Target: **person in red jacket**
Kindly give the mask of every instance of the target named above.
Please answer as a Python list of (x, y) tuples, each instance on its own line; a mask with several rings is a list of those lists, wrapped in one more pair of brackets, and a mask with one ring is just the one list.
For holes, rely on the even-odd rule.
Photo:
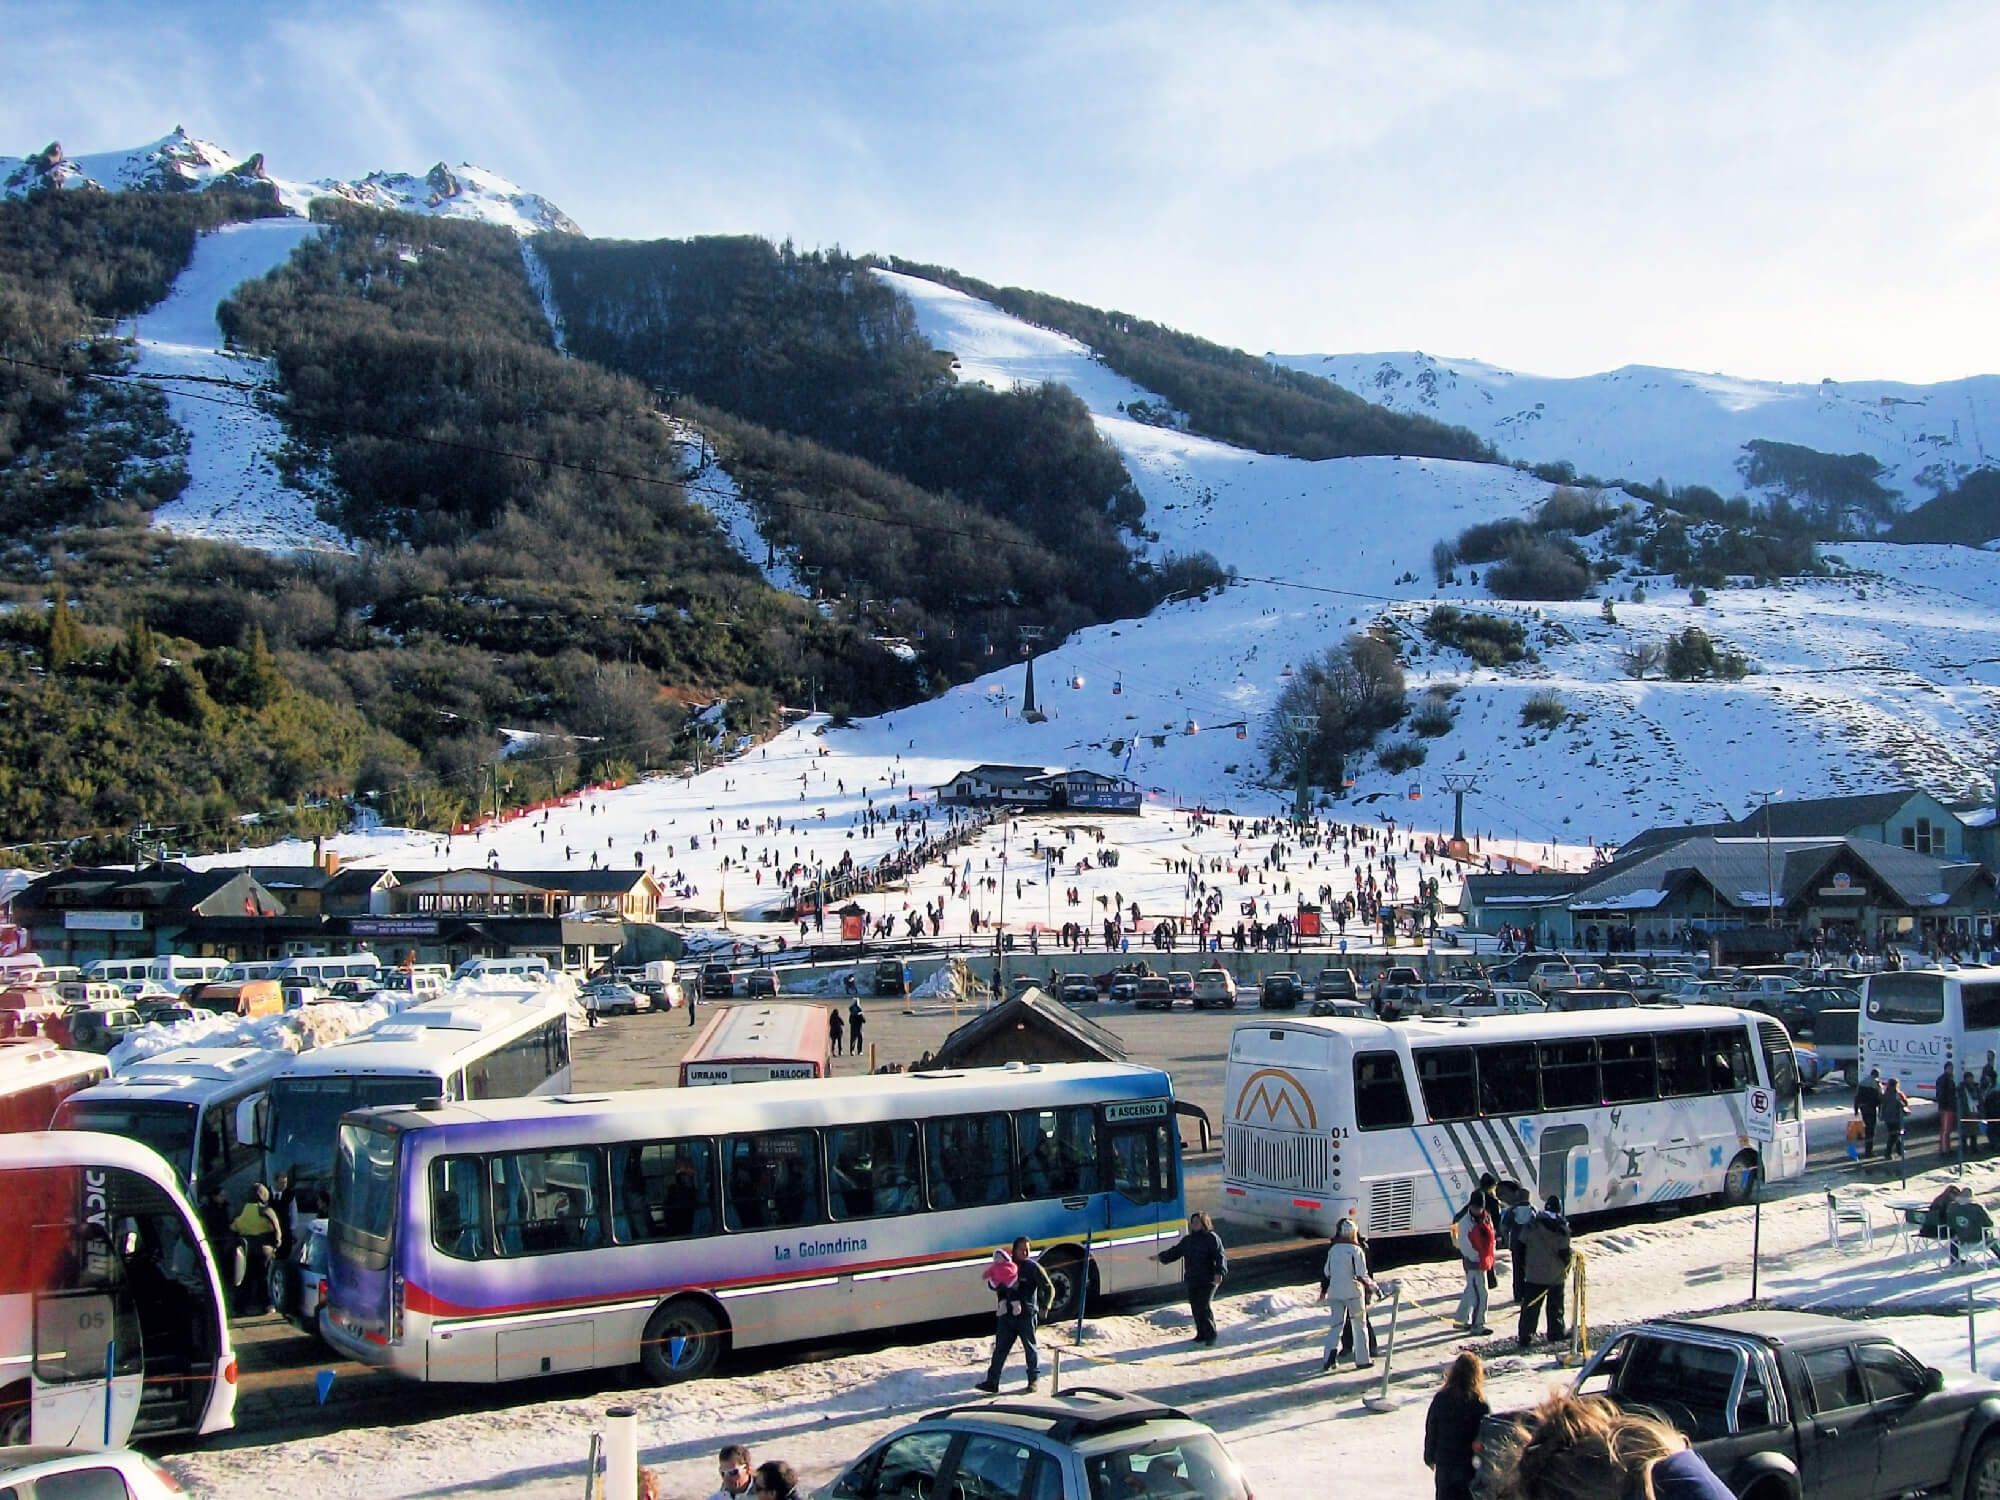
[(1477, 1335), (1491, 1334), (1485, 1322), (1488, 1303), (1488, 1274), (1495, 1266), (1495, 1230), (1482, 1192), (1472, 1198), (1459, 1222), (1459, 1253), (1464, 1264), (1466, 1283), (1456, 1314), (1458, 1323)]

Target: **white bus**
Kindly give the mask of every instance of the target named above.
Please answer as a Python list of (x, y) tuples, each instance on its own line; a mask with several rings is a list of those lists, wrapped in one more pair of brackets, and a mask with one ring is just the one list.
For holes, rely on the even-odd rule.
[(343, 1120), (329, 1234), (327, 1341), (347, 1356), (421, 1380), (483, 1382), (638, 1363), (656, 1383), (711, 1374), (724, 1351), (992, 1312), (981, 1271), (997, 1247), (1029, 1235), (1056, 1290), (1051, 1318), (1075, 1317), (1091, 1287), (1107, 1293), (1157, 1285), (1177, 1273), (1154, 1258), (1182, 1229), (1178, 1110), (1168, 1073), (1128, 1064), (1014, 1065), (1000, 1068), (369, 1111)]
[(237, 1376), (220, 1276), (195, 1216), (168, 1166), (151, 1149), (118, 1137), (68, 1131), (0, 1135), (0, 1202), (6, 1205), (6, 1233), (0, 1233), (0, 1446), (30, 1443), (94, 1448), (122, 1446), (136, 1438), (221, 1431), (233, 1425)]
[(1905, 1094), (1935, 1101), (1937, 1078), (1948, 1061), (1957, 1073), (1969, 1063), (1977, 1074), (1989, 1051), (2000, 1050), (2000, 967), (1970, 967), (1940, 970), (1904, 970), (1870, 974), (1863, 986), (1858, 1038), (1860, 1075), (1879, 1067), (1884, 1080), (1895, 1078)]
[(189, 986), (218, 980), (228, 966), (225, 960), (213, 958), (192, 958), (179, 955), (158, 955), (151, 957), (118, 958), (97, 960), (85, 966), (83, 977), (88, 980), (120, 984), (127, 982), (150, 980), (176, 992)]
[(45, 1131), (66, 1098), (107, 1078), (110, 1070), (105, 1058), (94, 1054), (61, 1049), (51, 1040), (41, 1037), (12, 1037), (0, 1039), (0, 1132)]
[(824, 1077), (832, 1075), (829, 1007), (815, 1004), (779, 1003), (719, 1007), (680, 1061), (679, 1082), (681, 1087)]
[(567, 1001), (545, 991), (515, 995), (491, 994), (468, 1000), (446, 999), (406, 1008), (343, 1042), (301, 1053), (269, 1086), (263, 1131), (265, 1180), (275, 1187), (278, 1175), (287, 1174), (293, 1187), (322, 1202), (330, 1185), (338, 1122), (348, 1111), (433, 1098), (473, 1100), (568, 1092), (571, 1077)]
[(293, 1064), (295, 1057), (285, 1050), (245, 1047), (181, 1048), (134, 1063), (110, 1079), (71, 1095), (54, 1114), (53, 1128), (92, 1131), (122, 1136), (149, 1146), (172, 1166), (186, 1194), (197, 1203), (216, 1192), (227, 1202), (232, 1219), (260, 1178), (263, 1162), (256, 1119), (269, 1082)]
[[(1780, 1023), (1730, 1007), (1637, 1007), (1617, 1010), (1449, 1021), (1286, 1020), (1237, 1026), (1225, 1075), (1224, 1214), (1319, 1236), (1351, 1213), (1369, 1237), (1445, 1232), (1486, 1171), (1579, 1215), (1713, 1194), (1741, 1202), (1757, 1178), (1795, 1178), (1807, 1159), (1795, 1055)], [(1753, 1138), (1752, 1106), (1769, 1103), (1776, 1122), (1769, 1148)]]

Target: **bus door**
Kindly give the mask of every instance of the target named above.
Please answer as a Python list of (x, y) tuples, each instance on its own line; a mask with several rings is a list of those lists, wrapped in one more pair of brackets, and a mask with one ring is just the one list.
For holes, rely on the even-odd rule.
[[(1163, 1221), (1179, 1221), (1182, 1195), (1178, 1127), (1167, 1099), (1110, 1102), (1103, 1106), (1105, 1179), (1107, 1188), (1105, 1230), (1112, 1232), (1110, 1238), (1123, 1240), (1120, 1230), (1153, 1229)], [(1168, 1222), (1169, 1238), (1180, 1229), (1178, 1222)], [(1150, 1259), (1152, 1245), (1142, 1247)]]
[(86, 1287), (35, 1296), (31, 1388), (31, 1442), (73, 1447), (102, 1448), (123, 1446), (137, 1421), (144, 1385), (144, 1350), (138, 1315), (129, 1291), (118, 1283), (117, 1256), (102, 1229), (85, 1224), (79, 1253)]

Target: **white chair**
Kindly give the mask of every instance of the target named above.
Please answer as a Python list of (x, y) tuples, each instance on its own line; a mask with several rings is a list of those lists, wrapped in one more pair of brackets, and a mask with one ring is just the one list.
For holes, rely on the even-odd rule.
[(1830, 1247), (1841, 1248), (1849, 1230), (1864, 1251), (1872, 1251), (1873, 1229), (1872, 1217), (1866, 1204), (1850, 1198), (1844, 1199), (1829, 1189), (1826, 1196), (1827, 1230)]

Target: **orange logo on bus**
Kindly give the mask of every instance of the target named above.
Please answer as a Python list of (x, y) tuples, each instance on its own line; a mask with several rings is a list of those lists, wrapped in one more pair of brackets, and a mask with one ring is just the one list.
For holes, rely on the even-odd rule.
[(1317, 1130), (1316, 1111), (1303, 1085), (1286, 1070), (1266, 1067), (1251, 1074), (1239, 1092), (1234, 1112), (1237, 1119), (1249, 1123), (1254, 1111), (1260, 1110), (1269, 1123), (1278, 1124), (1280, 1112), (1289, 1116), (1294, 1127), (1301, 1130)]

